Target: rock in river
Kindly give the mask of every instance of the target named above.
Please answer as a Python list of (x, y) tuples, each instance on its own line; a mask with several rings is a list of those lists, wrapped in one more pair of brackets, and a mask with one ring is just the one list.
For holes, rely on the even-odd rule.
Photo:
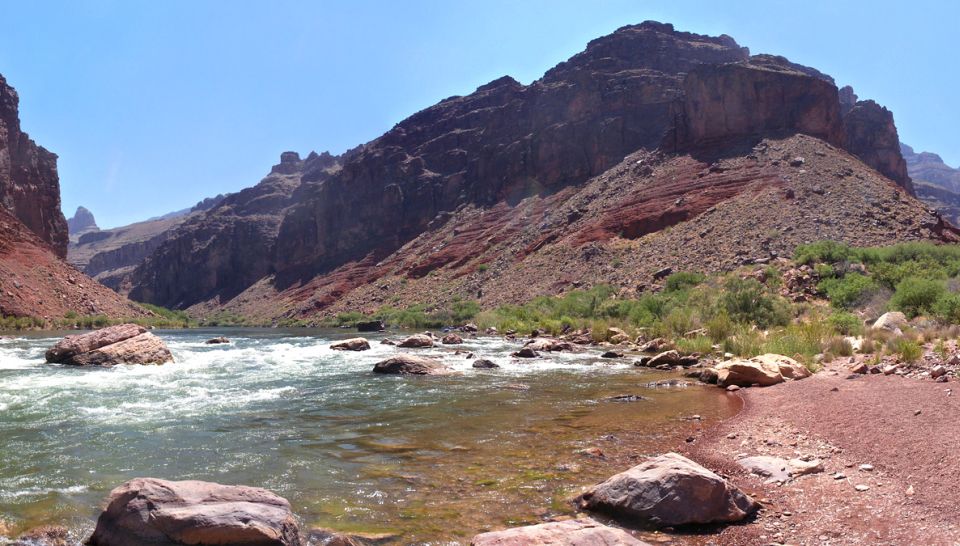
[(471, 546), (538, 546), (542, 545), (561, 546), (644, 546), (648, 544), (631, 536), (623, 530), (603, 525), (592, 519), (581, 519), (547, 523), (485, 533), (475, 536), (471, 541)]
[(221, 336), (219, 337), (212, 338), (206, 341), (205, 344), (229, 344), (230, 342), (228, 338)]
[(425, 334), (417, 334), (410, 336), (397, 345), (402, 348), (426, 348), (433, 347), (434, 343), (433, 338)]
[(608, 514), (619, 521), (631, 524), (650, 524), (663, 527), (690, 524), (725, 523), (740, 521), (760, 507), (756, 502), (733, 485), (711, 471), (676, 453), (668, 453), (649, 460), (590, 488), (576, 499), (577, 505), (582, 509)]
[(406, 354), (399, 354), (376, 364), (373, 370), (374, 373), (386, 374), (439, 375), (450, 373), (450, 369), (438, 361), (433, 359)]
[(472, 368), (487, 369), (499, 368), (500, 366), (493, 362), (487, 359), (479, 359), (472, 363)]
[(84, 334), (67, 336), (53, 347), (46, 351), (45, 357), (47, 362), (81, 366), (88, 365), (99, 365), (108, 366), (120, 364), (162, 364), (173, 361), (172, 354), (160, 338), (148, 332), (144, 327), (133, 324), (123, 324), (105, 328)]
[(243, 486), (231, 486), (199, 481), (169, 481), (151, 478), (138, 478), (125, 483), (112, 491), (106, 508), (99, 517), (93, 534), (87, 542), (88, 546), (140, 546), (152, 544), (189, 545), (302, 546), (298, 526), (288, 501), (265, 489)]
[(370, 343), (364, 338), (357, 337), (359, 338), (352, 338), (344, 340), (331, 344), (330, 348), (333, 350), (348, 351), (362, 351), (370, 349)]
[(458, 334), (454, 333), (448, 333), (442, 338), (441, 343), (444, 344), (463, 344), (463, 339)]

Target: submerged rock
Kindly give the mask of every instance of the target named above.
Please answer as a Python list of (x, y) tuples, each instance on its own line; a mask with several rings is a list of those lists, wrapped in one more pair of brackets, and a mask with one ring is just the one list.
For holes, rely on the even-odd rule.
[(66, 528), (58, 526), (42, 526), (28, 531), (19, 536), (10, 546), (70, 546), (69, 534)]
[(211, 338), (204, 343), (209, 344), (226, 344), (230, 343), (229, 339), (225, 337), (221, 336), (219, 337)]
[(399, 354), (376, 364), (373, 369), (373, 373), (388, 374), (411, 375), (441, 375), (450, 373), (450, 369), (438, 361), (433, 359), (406, 354)]
[(81, 366), (90, 365), (110, 366), (120, 364), (162, 364), (173, 361), (172, 354), (160, 338), (148, 332), (144, 327), (133, 324), (123, 324), (106, 328), (84, 334), (67, 336), (46, 352), (45, 357), (47, 362)]
[(370, 349), (370, 343), (364, 338), (359, 337), (357, 338), (352, 338), (344, 340), (331, 344), (330, 348), (333, 350), (348, 351), (362, 351)]
[(644, 546), (648, 544), (633, 537), (623, 530), (603, 525), (591, 519), (577, 519), (515, 528), (485, 533), (475, 536), (471, 541), (471, 546), (538, 546), (542, 545), (561, 546)]
[(725, 523), (740, 521), (755, 511), (759, 506), (755, 501), (715, 473), (676, 453), (668, 453), (649, 460), (590, 488), (575, 500), (580, 509), (606, 513), (618, 520), (631, 524), (650, 524), (663, 527), (690, 524)]
[(151, 478), (138, 478), (125, 483), (111, 492), (107, 507), (99, 517), (93, 534), (87, 542), (88, 546), (141, 546), (149, 544), (195, 545), (302, 546), (298, 525), (287, 500), (265, 489), (243, 486), (231, 486), (199, 481), (170, 481)]
[(398, 346), (402, 348), (426, 348), (433, 347), (434, 341), (431, 336), (424, 334), (415, 334), (400, 342)]

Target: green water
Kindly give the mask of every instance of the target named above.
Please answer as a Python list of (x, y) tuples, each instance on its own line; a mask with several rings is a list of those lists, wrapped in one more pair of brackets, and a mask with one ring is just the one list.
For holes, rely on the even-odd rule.
[[(0, 339), (0, 516), (15, 533), (40, 524), (65, 524), (79, 539), (89, 532), (109, 490), (131, 477), (150, 476), (171, 479), (197, 479), (265, 487), (289, 499), (307, 530), (314, 527), (397, 534), (397, 543), (465, 544), (475, 532), (524, 523), (571, 510), (565, 501), (575, 490), (626, 468), (645, 455), (671, 448), (696, 428), (736, 411), (732, 399), (716, 388), (650, 386), (652, 382), (673, 377), (599, 359), (596, 351), (523, 361), (508, 357), (519, 345), (494, 338), (472, 339), (459, 348), (500, 363), (501, 369), (476, 370), (450, 347), (417, 351), (440, 358), (461, 373), (442, 377), (389, 377), (370, 374), (374, 363), (397, 351), (371, 335), (372, 350), (358, 353), (331, 352), (329, 341), (353, 335), (337, 331), (229, 330), (158, 331), (177, 359), (172, 365), (81, 369), (45, 364), (42, 355), (60, 336)], [(222, 334), (234, 340), (229, 346), (208, 346), (202, 341)], [(636, 402), (608, 401), (609, 397), (635, 393), (647, 399)], [(603, 460), (576, 453), (593, 446), (605, 452)], [(683, 419), (693, 414), (704, 416), (704, 422)]]

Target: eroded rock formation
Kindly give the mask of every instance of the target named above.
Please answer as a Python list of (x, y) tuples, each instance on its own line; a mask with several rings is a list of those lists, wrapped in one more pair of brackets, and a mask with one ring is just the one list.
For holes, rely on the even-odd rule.
[(89, 210), (82, 206), (77, 208), (73, 217), (67, 220), (67, 223), (71, 242), (79, 238), (80, 234), (99, 230), (94, 216)]
[(67, 256), (68, 229), (65, 217), (60, 209), (60, 192), (56, 155), (35, 143), (20, 127), (19, 112), (19, 96), (0, 74), (0, 204), (49, 245), (60, 258)]

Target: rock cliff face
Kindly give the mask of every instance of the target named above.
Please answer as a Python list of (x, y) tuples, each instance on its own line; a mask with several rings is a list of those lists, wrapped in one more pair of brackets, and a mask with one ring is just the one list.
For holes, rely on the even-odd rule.
[(84, 207), (80, 206), (77, 209), (73, 217), (67, 220), (71, 243), (79, 239), (80, 235), (92, 231), (98, 231), (99, 229), (92, 213)]
[(912, 147), (901, 143), (902, 154), (905, 160), (909, 174), (912, 179), (917, 197), (937, 210), (956, 225), (960, 225), (960, 169), (954, 169), (945, 164), (939, 155), (927, 152), (916, 153)]
[(205, 300), (226, 301), (240, 293), (251, 284), (272, 272), (275, 241), (282, 217), (292, 203), (294, 192), (300, 184), (302, 176), (308, 175), (318, 183), (340, 168), (338, 159), (328, 154), (312, 154), (302, 161), (297, 153), (287, 152), (281, 155), (281, 161), (258, 185), (228, 196), (212, 209), (187, 221), (167, 237), (133, 273), (134, 284), (129, 296), (138, 301), (161, 302), (170, 307), (183, 307)]
[(843, 119), (845, 136), (844, 147), (867, 164), (875, 168), (882, 174), (905, 188), (912, 195), (914, 190), (904, 159), (901, 154), (898, 132), (894, 122), (893, 115), (890, 111), (871, 100), (856, 102)]
[(19, 97), (15, 91), (0, 74), (0, 204), (47, 243), (59, 257), (66, 257), (68, 231), (66, 220), (60, 209), (60, 194), (56, 155), (37, 145), (26, 133), (21, 131), (19, 117)]
[[(872, 167), (892, 173), (909, 192), (908, 178), (898, 176), (897, 151), (887, 153), (893, 117), (860, 102), (847, 109), (831, 77), (772, 55), (752, 56), (729, 36), (711, 37), (675, 31), (671, 25), (649, 22), (626, 27), (590, 43), (585, 51), (549, 70), (542, 78), (526, 86), (506, 76), (464, 97), (451, 97), (400, 122), (386, 134), (338, 159), (334, 168), (318, 168), (287, 153), (265, 180), (242, 196), (183, 227), (148, 258), (133, 274), (132, 297), (170, 306), (215, 310), (231, 305), (249, 312), (257, 301), (281, 301), (263, 316), (307, 316), (329, 308), (351, 292), (386, 275), (386, 264), (394, 264), (409, 279), (448, 269), (465, 274), (484, 245), (510, 244), (514, 261), (528, 260), (567, 235), (547, 228), (562, 221), (539, 207), (557, 207), (575, 197), (582, 205), (567, 212), (575, 222), (590, 205), (583, 185), (614, 168), (632, 153), (688, 153), (694, 162), (755, 153), (750, 148), (764, 137), (807, 134), (827, 146), (838, 162), (861, 163), (837, 150), (847, 146)], [(716, 177), (679, 169), (680, 179), (656, 178), (656, 184), (637, 189), (637, 200), (623, 201), (617, 214), (600, 216), (566, 242), (576, 248), (617, 239), (638, 240), (667, 227), (699, 217), (713, 206), (753, 188), (779, 187), (783, 173), (772, 167)], [(537, 218), (544, 238), (518, 243), (532, 218)], [(471, 229), (460, 225), (465, 210), (482, 215)], [(634, 168), (647, 172), (657, 156), (640, 156)], [(264, 206), (248, 207), (262, 191), (275, 197)], [(416, 259), (400, 258), (415, 243)], [(442, 241), (428, 236), (434, 233), (448, 234)], [(850, 165), (837, 165), (844, 178)]]

